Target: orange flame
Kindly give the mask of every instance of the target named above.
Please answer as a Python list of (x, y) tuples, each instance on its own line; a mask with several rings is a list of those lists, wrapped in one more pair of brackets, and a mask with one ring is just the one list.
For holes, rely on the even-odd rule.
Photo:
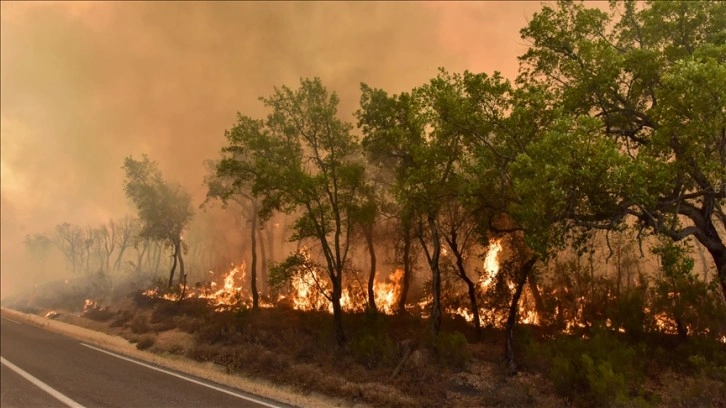
[[(268, 303), (260, 302), (260, 307), (272, 307), (281, 302), (288, 302), (293, 309), (304, 311), (324, 311), (333, 314), (333, 307), (330, 298), (332, 294), (332, 286), (323, 271), (313, 270), (302, 274), (294, 274), (290, 282), (289, 291)], [(246, 266), (244, 262), (234, 266), (221, 278), (221, 283), (211, 282), (204, 288), (187, 288), (186, 297), (205, 299), (218, 311), (222, 311), (252, 305), (251, 294), (246, 285)], [(405, 272), (397, 267), (386, 279), (374, 282), (374, 296), (378, 311), (389, 315), (395, 313), (401, 293), (401, 281)], [(493, 286), (500, 269), (498, 256), (502, 249), (501, 240), (492, 240), (483, 263), (484, 271), (479, 283), (483, 291), (487, 291)], [(361, 312), (367, 308), (367, 296), (364, 289), (354, 290), (350, 288), (344, 288), (341, 294), (341, 307), (348, 312)], [(417, 310), (423, 317), (427, 317), (432, 299), (429, 295), (410, 307)], [(163, 293), (157, 288), (143, 292), (146, 296), (178, 301), (178, 296), (171, 293)], [(452, 314), (460, 315), (469, 322), (473, 322), (473, 315), (468, 308), (460, 307), (446, 311)], [(523, 323), (537, 324), (538, 320), (535, 311), (524, 311), (520, 318)], [(491, 310), (480, 309), (480, 320), (495, 321), (496, 317)]]

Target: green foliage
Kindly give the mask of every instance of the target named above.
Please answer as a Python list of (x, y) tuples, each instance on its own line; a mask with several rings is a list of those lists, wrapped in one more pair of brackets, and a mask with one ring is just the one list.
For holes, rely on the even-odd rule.
[(525, 346), (526, 362), (545, 369), (560, 394), (599, 406), (624, 405), (644, 402), (638, 395), (644, 391), (640, 388), (645, 376), (643, 358), (643, 351), (617, 339), (614, 335), (604, 331), (596, 331), (590, 339), (585, 340), (567, 336), (561, 336), (545, 343), (531, 342)]
[[(726, 41), (726, 4), (722, 2), (654, 2), (639, 6), (634, 2), (611, 2), (611, 14), (578, 2), (560, 1), (555, 6), (545, 5), (521, 31), (522, 37), (533, 44), (521, 59), (519, 83), (540, 86), (547, 90), (562, 116), (519, 155), (513, 167), (516, 188), (522, 198), (519, 216), (525, 221), (534, 221), (529, 240), (539, 252), (550, 242), (561, 245), (564, 233), (576, 227), (614, 228), (624, 223), (626, 216), (635, 217), (643, 228), (677, 241), (692, 235), (714, 254), (724, 249), (723, 229), (726, 220), (723, 216), (726, 152), (723, 148), (726, 96), (726, 67), (723, 52)], [(714, 256), (722, 283), (722, 291), (726, 290), (723, 261)]]
[(271, 97), (259, 99), (271, 111), (265, 119), (255, 119), (238, 114), (237, 124), (225, 133), (228, 144), (222, 150), (223, 158), (217, 165), (217, 176), (227, 178), (233, 188), (239, 189), (250, 185), (252, 196), (262, 198), (258, 216), (265, 220), (278, 211), (297, 215), (293, 227), (293, 239), (312, 238), (319, 242), (333, 289), (332, 300), (334, 306), (337, 336), (340, 343), (344, 341), (339, 304), (343, 269), (348, 259), (354, 220), (352, 216), (365, 184), (365, 172), (357, 138), (351, 133), (352, 125), (337, 118), (338, 95), (328, 92), (319, 78), (301, 80), (299, 88), (294, 89), (284, 86), (275, 89)]
[(328, 303), (332, 298), (330, 291), (330, 286), (325, 278), (326, 270), (313, 260), (307, 251), (298, 251), (293, 253), (282, 262), (271, 266), (268, 280), (270, 287), (275, 294), (286, 295), (288, 291), (293, 289), (292, 285), (294, 278), (300, 284), (309, 286), (309, 290), (306, 299), (315, 307), (320, 309), (327, 310)]
[(367, 367), (372, 368), (384, 365), (388, 365), (394, 360), (395, 352), (395, 344), (385, 332), (373, 333), (375, 334), (367, 333), (350, 341), (350, 348), (353, 355), (357, 361)]
[(191, 204), (191, 196), (179, 184), (170, 184), (165, 181), (157, 164), (144, 155), (142, 160), (135, 160), (130, 156), (125, 159), (123, 168), (126, 175), (124, 190), (127, 196), (136, 206), (142, 226), (139, 234), (141, 237), (164, 241), (170, 244), (177, 242), (180, 238), (182, 232), (193, 216), (193, 212)]
[(439, 362), (445, 366), (455, 369), (464, 369), (471, 358), (471, 354), (468, 347), (468, 342), (466, 338), (461, 332), (456, 331), (454, 332), (441, 332), (433, 338), (433, 344)]
[(693, 274), (694, 261), (687, 246), (664, 240), (652, 249), (652, 253), (660, 259), (661, 267), (661, 272), (654, 280), (651, 296), (651, 316), (660, 315), (666, 315), (670, 317), (669, 322), (661, 319), (659, 327), (653, 329), (683, 335), (692, 334), (718, 336), (726, 331), (726, 307), (723, 303), (715, 282), (710, 285)]
[(274, 264), (270, 267), (268, 282), (271, 288), (279, 290), (292, 279), (292, 276), (307, 266), (310, 261), (303, 252), (298, 251), (291, 254), (284, 260), (280, 263)]

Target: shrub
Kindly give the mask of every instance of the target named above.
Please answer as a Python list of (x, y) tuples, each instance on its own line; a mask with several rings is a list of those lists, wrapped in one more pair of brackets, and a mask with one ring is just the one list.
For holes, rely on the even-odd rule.
[(149, 325), (146, 317), (142, 315), (137, 315), (130, 321), (129, 326), (132, 332), (136, 334), (141, 334), (149, 332), (151, 329)]
[(471, 358), (470, 352), (468, 348), (468, 342), (465, 336), (460, 332), (457, 331), (452, 333), (441, 332), (434, 339), (434, 347), (440, 363), (448, 367), (456, 369), (463, 369)]
[(127, 310), (123, 310), (125, 311), (120, 312), (116, 319), (115, 319), (110, 323), (110, 327), (119, 327), (123, 326), (127, 323), (134, 317), (133, 313)]
[(107, 307), (102, 308), (98, 308), (94, 307), (95, 308), (91, 308), (84, 312), (84, 316), (89, 319), (95, 321), (104, 322), (109, 320), (116, 314)]
[(597, 330), (590, 339), (580, 339), (567, 336), (562, 336), (555, 340), (540, 344), (532, 342), (525, 346), (525, 353), (528, 362), (546, 370), (558, 393), (571, 398), (584, 399), (586, 403), (602, 406), (643, 403), (639, 398), (631, 399), (629, 395), (636, 395), (641, 392), (640, 387), (645, 376), (645, 368), (643, 362), (643, 351), (618, 340), (612, 333)]
[(380, 365), (385, 365), (390, 364), (393, 359), (395, 349), (395, 345), (388, 335), (384, 334), (372, 335), (374, 334), (366, 334), (350, 342), (350, 348), (355, 359), (360, 363), (370, 368), (378, 367)]
[(136, 346), (138, 350), (144, 350), (149, 348), (155, 344), (156, 342), (156, 336), (154, 335), (148, 334), (140, 337)]

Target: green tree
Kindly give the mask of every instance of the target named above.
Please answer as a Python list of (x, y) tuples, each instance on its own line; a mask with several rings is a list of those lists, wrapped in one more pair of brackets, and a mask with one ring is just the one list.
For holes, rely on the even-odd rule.
[(258, 198), (254, 197), (250, 191), (250, 186), (246, 185), (244, 186), (239, 183), (234, 183), (235, 172), (233, 167), (224, 165), (220, 162), (208, 162), (207, 166), (210, 168), (211, 172), (205, 179), (208, 189), (207, 198), (206, 202), (212, 199), (219, 199), (226, 205), (230, 200), (238, 204), (241, 209), (244, 216), (250, 224), (251, 262), (250, 266), (251, 272), (251, 290), (253, 301), (252, 309), (258, 309), (259, 305), (259, 292), (257, 286), (257, 246), (258, 226), (259, 218), (258, 214), (260, 207)]
[(179, 184), (171, 184), (165, 181), (157, 164), (144, 155), (142, 160), (135, 160), (130, 156), (125, 159), (123, 167), (126, 175), (124, 183), (124, 190), (127, 196), (137, 208), (141, 227), (138, 235), (144, 239), (162, 241), (173, 249), (172, 264), (169, 277), (168, 286), (172, 286), (176, 267), (178, 261), (180, 269), (179, 282), (183, 285), (187, 284), (182, 253), (185, 249), (182, 237), (182, 233), (190, 221), (193, 215), (193, 210), (191, 204), (191, 196)]
[(232, 178), (234, 188), (250, 184), (253, 196), (261, 198), (260, 216), (264, 221), (277, 211), (298, 215), (293, 226), (293, 240), (312, 238), (318, 242), (324, 259), (325, 269), (332, 285), (332, 293), (325, 295), (332, 301), (336, 338), (339, 344), (345, 343), (341, 302), (343, 274), (347, 264), (355, 220), (351, 213), (360, 199), (360, 193), (365, 181), (365, 172), (357, 139), (351, 133), (352, 125), (336, 117), (339, 99), (335, 93), (329, 93), (320, 79), (302, 79), (298, 90), (285, 86), (275, 89), (271, 97), (260, 99), (271, 111), (264, 120), (258, 120), (239, 114), (236, 126), (226, 132), (228, 145), (222, 149), (224, 157), (218, 165), (218, 173)]
[(519, 158), (521, 174), (528, 177), (526, 191), (539, 190), (548, 215), (567, 223), (592, 228), (615, 228), (627, 217), (638, 220), (641, 229), (679, 241), (692, 235), (709, 252), (716, 266), (724, 300), (726, 296), (726, 247), (724, 243), (726, 188), (726, 42), (726, 3), (706, 1), (702, 2), (611, 2), (611, 13), (587, 7), (581, 2), (559, 2), (556, 7), (545, 6), (520, 33), (532, 46), (522, 57), (521, 81), (540, 84), (549, 90), (564, 116), (552, 130), (535, 143)]
[[(449, 120), (450, 116), (458, 114), (460, 107), (450, 102), (461, 93), (461, 83), (443, 70), (436, 78), (410, 92), (389, 96), (385, 91), (362, 84), (361, 109), (356, 113), (364, 135), (363, 143), (373, 164), (390, 170), (394, 175), (391, 185), (405, 239), (407, 232), (407, 224), (412, 224), (432, 274), (431, 282), (432, 308), (431, 320), (434, 334), (439, 334), (441, 319), (441, 273), (440, 266), (442, 242), (448, 242), (458, 259), (456, 270), (474, 294), (474, 284), (464, 270), (461, 242), (456, 241), (460, 225), (450, 222), (446, 231), (442, 230), (443, 209), (448, 206), (454, 208), (466, 199), (469, 181), (464, 179), (471, 153), (464, 142), (464, 133)], [(474, 315), (479, 314), (475, 296), (470, 298)], [(404, 262), (409, 259), (404, 253)], [(410, 252), (410, 245), (404, 245)]]
[(379, 215), (378, 201), (374, 185), (366, 185), (361, 187), (361, 199), (354, 206), (351, 212), (351, 216), (362, 233), (365, 239), (368, 252), (370, 269), (367, 284), (367, 289), (368, 309), (372, 312), (377, 312), (377, 308), (375, 298), (374, 286), (377, 266), (377, 260), (374, 242), (375, 228), (377, 219)]
[[(364, 138), (362, 142), (372, 162), (376, 165), (393, 169), (396, 181), (393, 186), (393, 194), (405, 221), (411, 220), (416, 231), (432, 273), (432, 281), (431, 294), (433, 298), (431, 319), (433, 333), (438, 334), (440, 330), (441, 318), (441, 274), (439, 266), (441, 246), (437, 216), (439, 209), (438, 202), (440, 198), (434, 189), (449, 181), (453, 159), (441, 150), (441, 156), (437, 156), (439, 144), (445, 144), (443, 138), (436, 139), (427, 133), (425, 128), (428, 123), (424, 115), (422, 96), (420, 93), (405, 93), (389, 96), (384, 90), (372, 88), (362, 83), (361, 108), (357, 111), (358, 125), (363, 131)], [(441, 158), (449, 158), (449, 166), (441, 162)]]

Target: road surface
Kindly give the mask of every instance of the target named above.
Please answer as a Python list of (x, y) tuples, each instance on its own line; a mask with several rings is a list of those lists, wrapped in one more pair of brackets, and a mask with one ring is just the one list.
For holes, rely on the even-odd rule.
[(286, 405), (133, 359), (95, 347), (32, 325), (10, 319), (3, 316), (0, 320), (0, 367), (0, 408), (55, 407), (174, 407), (287, 407)]

